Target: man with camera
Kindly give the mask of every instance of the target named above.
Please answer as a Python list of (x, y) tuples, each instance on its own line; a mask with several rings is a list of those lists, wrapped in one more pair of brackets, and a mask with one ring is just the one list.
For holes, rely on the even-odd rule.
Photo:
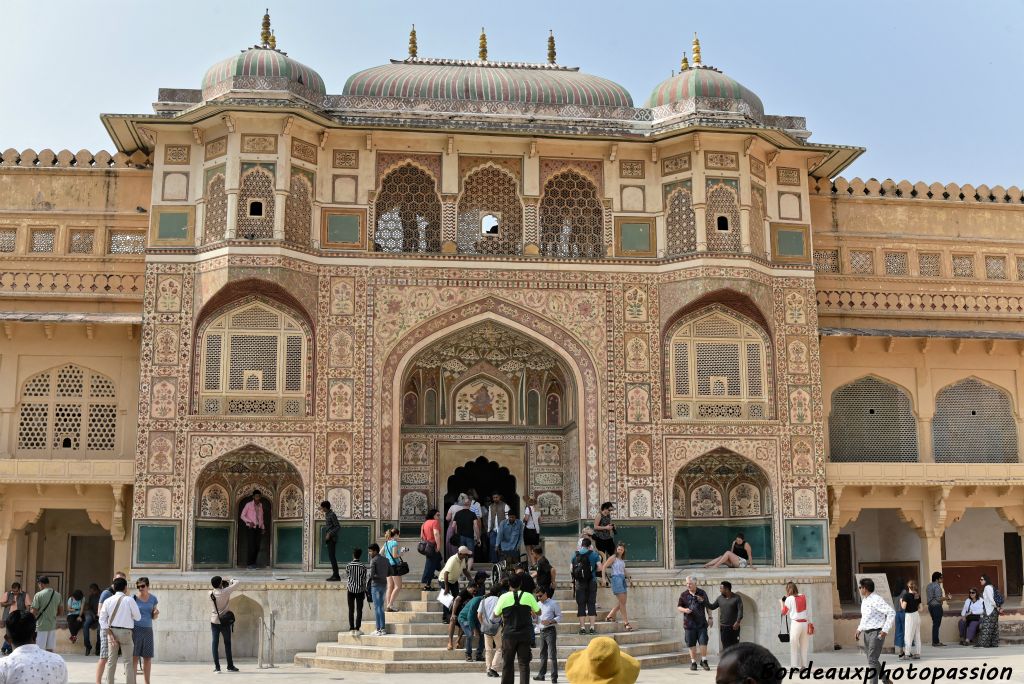
[(238, 668), (234, 667), (231, 645), (231, 635), (235, 619), (233, 612), (228, 610), (228, 605), (232, 592), (239, 586), (239, 580), (235, 579), (229, 580), (224, 579), (220, 576), (213, 576), (211, 580), (212, 589), (209, 593), (213, 606), (211, 617), (212, 650), (215, 672), (220, 673), (219, 646), (219, 639), (223, 637), (228, 672), (239, 672)]

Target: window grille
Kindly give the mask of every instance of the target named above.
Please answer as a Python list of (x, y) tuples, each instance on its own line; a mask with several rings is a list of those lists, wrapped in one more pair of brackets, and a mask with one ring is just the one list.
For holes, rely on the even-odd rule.
[(374, 239), (375, 251), (392, 252), (419, 252), (438, 253), (441, 248), (441, 204), (435, 188), (435, 181), (424, 171), (408, 163), (389, 173), (383, 180), (375, 202), (376, 224)]
[(138, 231), (110, 231), (108, 238), (108, 254), (141, 254), (145, 252), (145, 233)]
[(600, 258), (605, 256), (603, 233), (603, 209), (597, 189), (593, 182), (574, 171), (565, 171), (549, 179), (545, 185), (540, 205), (541, 253), (548, 256), (575, 258)]
[(954, 278), (974, 278), (974, 259), (973, 255), (952, 255), (952, 270)]
[(311, 238), (313, 190), (311, 182), (306, 174), (294, 170), (291, 177), (290, 191), (286, 200), (285, 221), (285, 238), (292, 243), (309, 246)]
[(1024, 257), (1016, 256), (1017, 278), (1019, 280), (1024, 280)]
[(814, 265), (816, 272), (823, 273), (840, 273), (839, 260), (839, 250), (814, 250)]
[[(715, 182), (709, 181), (706, 199), (706, 238), (708, 251), (715, 252), (741, 252), (740, 223), (740, 216), (737, 192), (734, 188), (722, 181)], [(725, 218), (724, 229), (720, 227), (719, 218)]]
[(1011, 402), (1008, 394), (973, 378), (968, 378), (941, 390), (936, 397), (936, 409), (932, 424), (933, 432), (933, 449), (936, 462), (997, 463), (1018, 462), (1018, 440)]
[(248, 303), (223, 314), (205, 329), (201, 346), (202, 354), (199, 365), (203, 377), (198, 406), (202, 414), (227, 413), (233, 415), (305, 415), (305, 374), (308, 352), (308, 342), (298, 323), (289, 316), (260, 303)]
[(50, 253), (54, 251), (55, 241), (55, 230), (34, 230), (31, 234), (31, 242), (30, 251), (34, 253)]
[(208, 244), (224, 240), (226, 236), (227, 214), (227, 195), (225, 187), (225, 177), (223, 173), (216, 173), (207, 184), (204, 219), (203, 238), (203, 243)]
[(72, 230), (70, 233), (69, 248), (69, 252), (75, 254), (92, 254), (94, 246), (94, 231), (90, 230)]
[(941, 277), (941, 253), (919, 253), (918, 257), (919, 263), (919, 274), (923, 277)]
[[(457, 248), (460, 253), (477, 254), (518, 254), (522, 252), (523, 207), (519, 197), (517, 182), (511, 175), (489, 165), (473, 172), (465, 179), (463, 193), (458, 204)], [(501, 217), (498, 234), (493, 236), (481, 235), (481, 212), (498, 212)]]
[(70, 451), (85, 452), (110, 452), (116, 448), (117, 409), (115, 386), (109, 378), (79, 366), (70, 364), (38, 374), (27, 380), (22, 389), (19, 415), (17, 449), (37, 455), (49, 452), (55, 455)]
[(895, 276), (904, 276), (908, 275), (908, 254), (905, 252), (886, 252), (884, 256), (886, 275)]
[(1007, 279), (1006, 258), (1001, 256), (985, 256), (986, 278), (1000, 281)]
[(863, 462), (867, 461), (912, 462), (918, 460), (917, 426), (909, 396), (897, 386), (869, 376), (838, 388), (833, 392), (831, 411), (829, 417), (830, 459), (835, 462)]
[(752, 325), (715, 306), (713, 312), (703, 311), (679, 325), (669, 337), (666, 356), (669, 360), (669, 415), (674, 418), (733, 419), (753, 418), (766, 419), (766, 401), (770, 393), (767, 345), (766, 337)]
[(850, 265), (851, 273), (858, 274), (874, 274), (874, 264), (873, 260), (874, 254), (872, 251), (862, 250), (851, 250), (850, 255)]
[(16, 250), (17, 229), (2, 229), (0, 232), (0, 253), (12, 253)]
[(692, 207), (692, 194), (688, 186), (681, 184), (675, 184), (666, 187), (667, 194), (666, 205), (666, 226), (667, 254), (671, 257), (696, 252), (696, 230), (695, 213)]
[[(245, 172), (242, 176), (238, 196), (238, 215), (236, 221), (236, 237), (243, 239), (267, 240), (274, 238), (274, 178), (268, 169), (257, 167)], [(250, 216), (249, 206), (252, 201), (262, 202), (262, 213), (258, 216)]]

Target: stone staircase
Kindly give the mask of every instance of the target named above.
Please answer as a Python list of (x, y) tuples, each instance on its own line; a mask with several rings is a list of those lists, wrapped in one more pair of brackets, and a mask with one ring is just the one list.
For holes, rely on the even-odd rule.
[[(298, 665), (333, 670), (385, 673), (403, 672), (420, 673), (441, 673), (484, 672), (484, 663), (466, 662), (464, 650), (446, 650), (448, 626), (441, 622), (441, 606), (436, 600), (436, 592), (423, 592), (418, 589), (403, 589), (396, 605), (400, 612), (387, 614), (387, 635), (371, 636), (373, 629), (373, 607), (365, 606), (363, 624), (364, 636), (353, 636), (347, 631), (339, 632), (336, 642), (320, 642), (313, 653), (298, 653), (293, 661)], [(618, 642), (623, 651), (637, 657), (643, 669), (684, 663), (679, 639), (666, 637), (660, 630), (642, 628), (642, 624), (636, 624), (633, 632), (624, 631), (621, 624), (597, 622), (596, 635), (610, 636)], [(558, 589), (555, 597), (563, 611), (563, 622), (558, 628), (559, 669), (564, 671), (564, 663), (570, 654), (586, 647), (592, 635), (578, 635), (579, 623), (575, 615), (576, 606), (569, 589)], [(533, 670), (538, 669), (539, 646), (534, 652)], [(607, 613), (607, 606), (598, 611), (600, 617)]]

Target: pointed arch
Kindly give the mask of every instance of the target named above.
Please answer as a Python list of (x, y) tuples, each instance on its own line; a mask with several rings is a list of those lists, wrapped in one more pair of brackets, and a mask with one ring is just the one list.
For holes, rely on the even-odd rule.
[(274, 238), (274, 217), (275, 213), (274, 176), (272, 170), (261, 165), (255, 165), (243, 172), (239, 181), (238, 208), (235, 233), (237, 237), (253, 240), (269, 240)]
[(936, 462), (1011, 463), (1019, 461), (1018, 435), (1011, 394), (1004, 389), (972, 375), (947, 386), (937, 392), (932, 427), (933, 454)]
[(70, 363), (56, 366), (34, 374), (25, 380), (20, 391), (18, 411), (17, 453), (27, 456), (66, 455), (77, 453), (111, 454), (116, 448), (118, 432), (116, 385), (110, 377), (81, 365)]
[(374, 203), (375, 228), (374, 233), (374, 251), (437, 253), (441, 251), (441, 203), (434, 176), (411, 160), (406, 160), (388, 171), (382, 178)]
[[(490, 161), (477, 166), (467, 173), (463, 179), (463, 188), (457, 202), (457, 233), (456, 242), (459, 253), (478, 254), (518, 254), (522, 253), (524, 216), (524, 207), (519, 190), (519, 181), (509, 170)], [(500, 217), (498, 233), (492, 236), (482, 234), (481, 218), (488, 213), (495, 213)]]
[(544, 184), (540, 204), (541, 254), (554, 257), (592, 259), (605, 257), (603, 234), (603, 207), (598, 186), (589, 178), (576, 169), (571, 168), (553, 175)]
[(741, 252), (741, 226), (739, 206), (739, 193), (734, 181), (730, 179), (708, 179), (705, 200), (707, 251), (712, 252)]
[(665, 197), (665, 211), (667, 256), (673, 257), (695, 252), (697, 244), (696, 219), (692, 204), (692, 193), (690, 180), (666, 185), (664, 189)]
[(203, 244), (208, 244), (223, 241), (227, 234), (227, 199), (225, 175), (222, 168), (216, 172), (207, 180), (204, 197)]
[(828, 419), (830, 460), (834, 462), (862, 462), (866, 461), (913, 462), (919, 459), (917, 425), (910, 391), (894, 382), (871, 374), (844, 384), (832, 392)]

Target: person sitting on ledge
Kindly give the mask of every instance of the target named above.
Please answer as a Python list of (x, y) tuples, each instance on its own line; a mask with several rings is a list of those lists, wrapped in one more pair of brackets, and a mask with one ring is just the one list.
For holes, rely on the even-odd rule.
[(716, 568), (722, 566), (737, 568), (753, 568), (752, 557), (753, 556), (750, 544), (746, 542), (744, 533), (737, 533), (731, 549), (726, 551), (720, 556), (710, 561), (703, 566), (706, 568)]

